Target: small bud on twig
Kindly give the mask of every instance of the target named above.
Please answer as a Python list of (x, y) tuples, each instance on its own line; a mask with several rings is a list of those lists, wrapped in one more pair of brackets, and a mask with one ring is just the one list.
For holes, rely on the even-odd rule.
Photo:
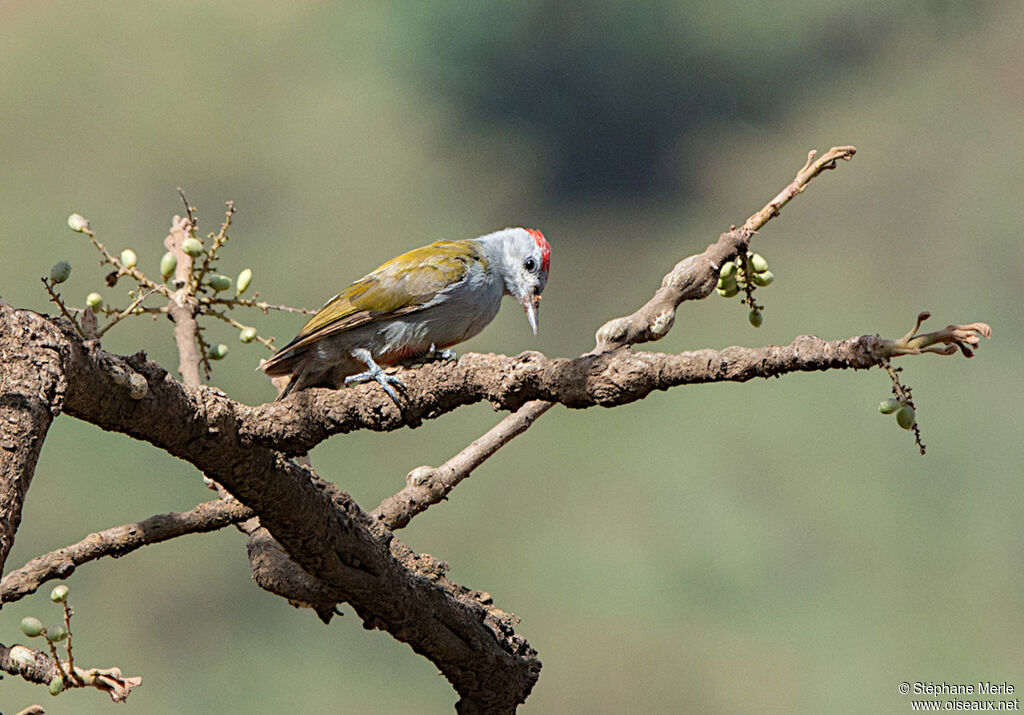
[(197, 239), (193, 237), (188, 237), (182, 243), (182, 251), (193, 258), (200, 256), (203, 252), (202, 243)]
[(37, 637), (43, 632), (44, 628), (40, 620), (33, 617), (26, 617), (21, 620), (20, 627), (25, 635), (29, 637)]
[(161, 276), (165, 281), (175, 272), (177, 265), (177, 257), (171, 252), (166, 252), (160, 261), (160, 268)]
[(916, 417), (915, 410), (908, 405), (903, 405), (896, 414), (896, 418), (897, 422), (901, 428), (908, 430), (912, 428), (916, 421)]
[(90, 228), (90, 224), (88, 220), (79, 214), (73, 213), (67, 219), (68, 226), (74, 231), (82, 233), (88, 231)]
[(241, 271), (238, 276), (236, 282), (236, 295), (241, 295), (247, 290), (250, 285), (253, 275), (252, 269), (246, 268)]
[(226, 276), (218, 274), (210, 275), (207, 281), (208, 285), (216, 292), (218, 292), (230, 289), (232, 284), (232, 280)]
[(878, 407), (878, 411), (883, 414), (890, 414), (896, 412), (901, 407), (901, 403), (896, 399), (890, 398), (881, 402)]
[(63, 283), (70, 277), (71, 271), (71, 265), (66, 261), (60, 261), (51, 268), (50, 275), (50, 279), (52, 283), (57, 284)]

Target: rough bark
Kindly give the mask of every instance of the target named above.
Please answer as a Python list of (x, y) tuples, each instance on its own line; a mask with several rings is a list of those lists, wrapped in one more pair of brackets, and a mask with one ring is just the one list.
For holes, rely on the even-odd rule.
[[(871, 336), (829, 343), (806, 335), (785, 348), (736, 348), (669, 355), (622, 350), (568, 360), (527, 353), (517, 357), (466, 355), (456, 364), (432, 364), (406, 375), (408, 405), (400, 413), (373, 389), (310, 390), (284, 403), (250, 407), (235, 402), (214, 388), (182, 385), (141, 353), (122, 359), (83, 341), (65, 324), (2, 304), (0, 318), (22, 342), (25, 354), (47, 354), (47, 373), (64, 377), (64, 409), (68, 414), (151, 443), (195, 465), (258, 515), (261, 523), (295, 562), (329, 588), (329, 597), (350, 603), (368, 628), (382, 628), (434, 662), (459, 692), (461, 712), (510, 712), (527, 697), (541, 669), (533, 649), (513, 630), (516, 618), (493, 607), (486, 596), (451, 583), (444, 576), (447, 566), (427, 555), (413, 553), (339, 489), (284, 456), (273, 444), (303, 452), (328, 435), (359, 428), (394, 429), (484, 398), (510, 409), (536, 398), (577, 407), (621, 404), (673, 385), (720, 380), (743, 380), (790, 371), (878, 365), (886, 341)], [(124, 374), (140, 376), (147, 384), (143, 395), (131, 390)]]
[(22, 507), (33, 476), (43, 442), (53, 419), (61, 411), (66, 385), (57, 352), (63, 337), (56, 335), (46, 319), (33, 313), (10, 311), (0, 298), (0, 380), (0, 571), (5, 564), (21, 520)]
[(876, 367), (892, 354), (889, 341), (870, 335), (830, 341), (805, 334), (788, 345), (755, 348), (731, 347), (720, 350), (709, 349), (672, 354), (634, 351), (628, 348), (574, 358), (549, 358), (533, 351), (514, 356), (466, 353), (455, 363), (432, 363), (418, 369), (399, 373), (406, 386), (401, 412), (374, 384), (341, 390), (308, 389), (284, 401), (255, 406), (236, 405), (239, 439), (253, 445), (273, 445), (289, 453), (304, 453), (331, 435), (365, 429), (385, 431), (416, 425), (465, 405), (485, 400), (502, 409), (516, 409), (532, 399), (556, 402), (571, 408), (612, 407), (641, 399), (655, 390), (665, 390), (679, 385), (729, 381), (739, 382), (797, 372)]
[[(435, 663), (460, 695), (463, 712), (510, 712), (527, 697), (541, 670), (534, 650), (513, 630), (518, 619), (494, 607), (486, 596), (452, 583), (444, 576), (448, 566), (427, 555), (413, 553), (342, 491), (270, 448), (241, 442), (235, 412), (238, 406), (217, 389), (185, 386), (140, 354), (122, 360), (80, 340), (67, 325), (0, 303), (0, 324), (23, 327), (16, 332), (26, 354), (46, 353), (52, 370), (65, 377), (64, 405), (68, 414), (151, 443), (195, 465), (259, 515), (261, 523), (295, 561), (353, 607), (367, 628), (383, 629)], [(143, 375), (149, 389), (140, 400), (113, 376), (119, 371)], [(5, 331), (0, 340), (9, 340), (12, 333)]]

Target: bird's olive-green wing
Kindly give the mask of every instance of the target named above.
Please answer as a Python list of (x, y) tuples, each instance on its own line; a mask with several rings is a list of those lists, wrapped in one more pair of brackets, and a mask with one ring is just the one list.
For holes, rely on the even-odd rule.
[(282, 351), (306, 346), (325, 337), (375, 321), (409, 313), (420, 309), (445, 288), (464, 279), (472, 262), (485, 263), (475, 242), (465, 240), (461, 241), (441, 241), (405, 253), (387, 262), (368, 275), (352, 284), (333, 298), (309, 320), (296, 337)]

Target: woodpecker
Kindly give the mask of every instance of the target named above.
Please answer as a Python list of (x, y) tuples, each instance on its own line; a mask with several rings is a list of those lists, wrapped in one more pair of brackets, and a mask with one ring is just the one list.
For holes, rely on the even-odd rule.
[(385, 373), (383, 367), (429, 355), (455, 358), (449, 348), (480, 333), (496, 316), (503, 296), (509, 295), (521, 304), (533, 333), (537, 334), (539, 301), (548, 279), (551, 246), (539, 230), (523, 228), (508, 228), (476, 238), (436, 242), (397, 256), (335, 295), (307, 322), (296, 337), (260, 366), (269, 377), (290, 376), (290, 380), (277, 399), (283, 399), (294, 391), (316, 386), (333, 387), (375, 380), (397, 405), (399, 400), (392, 386), (405, 387), (397, 377)]

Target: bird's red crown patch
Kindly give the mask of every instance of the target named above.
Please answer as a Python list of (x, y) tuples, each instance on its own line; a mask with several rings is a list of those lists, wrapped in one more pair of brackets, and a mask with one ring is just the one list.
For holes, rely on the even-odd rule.
[(541, 249), (542, 255), (542, 269), (545, 273), (549, 272), (550, 260), (550, 244), (539, 230), (531, 229), (525, 229), (530, 236), (534, 239), (537, 245)]

